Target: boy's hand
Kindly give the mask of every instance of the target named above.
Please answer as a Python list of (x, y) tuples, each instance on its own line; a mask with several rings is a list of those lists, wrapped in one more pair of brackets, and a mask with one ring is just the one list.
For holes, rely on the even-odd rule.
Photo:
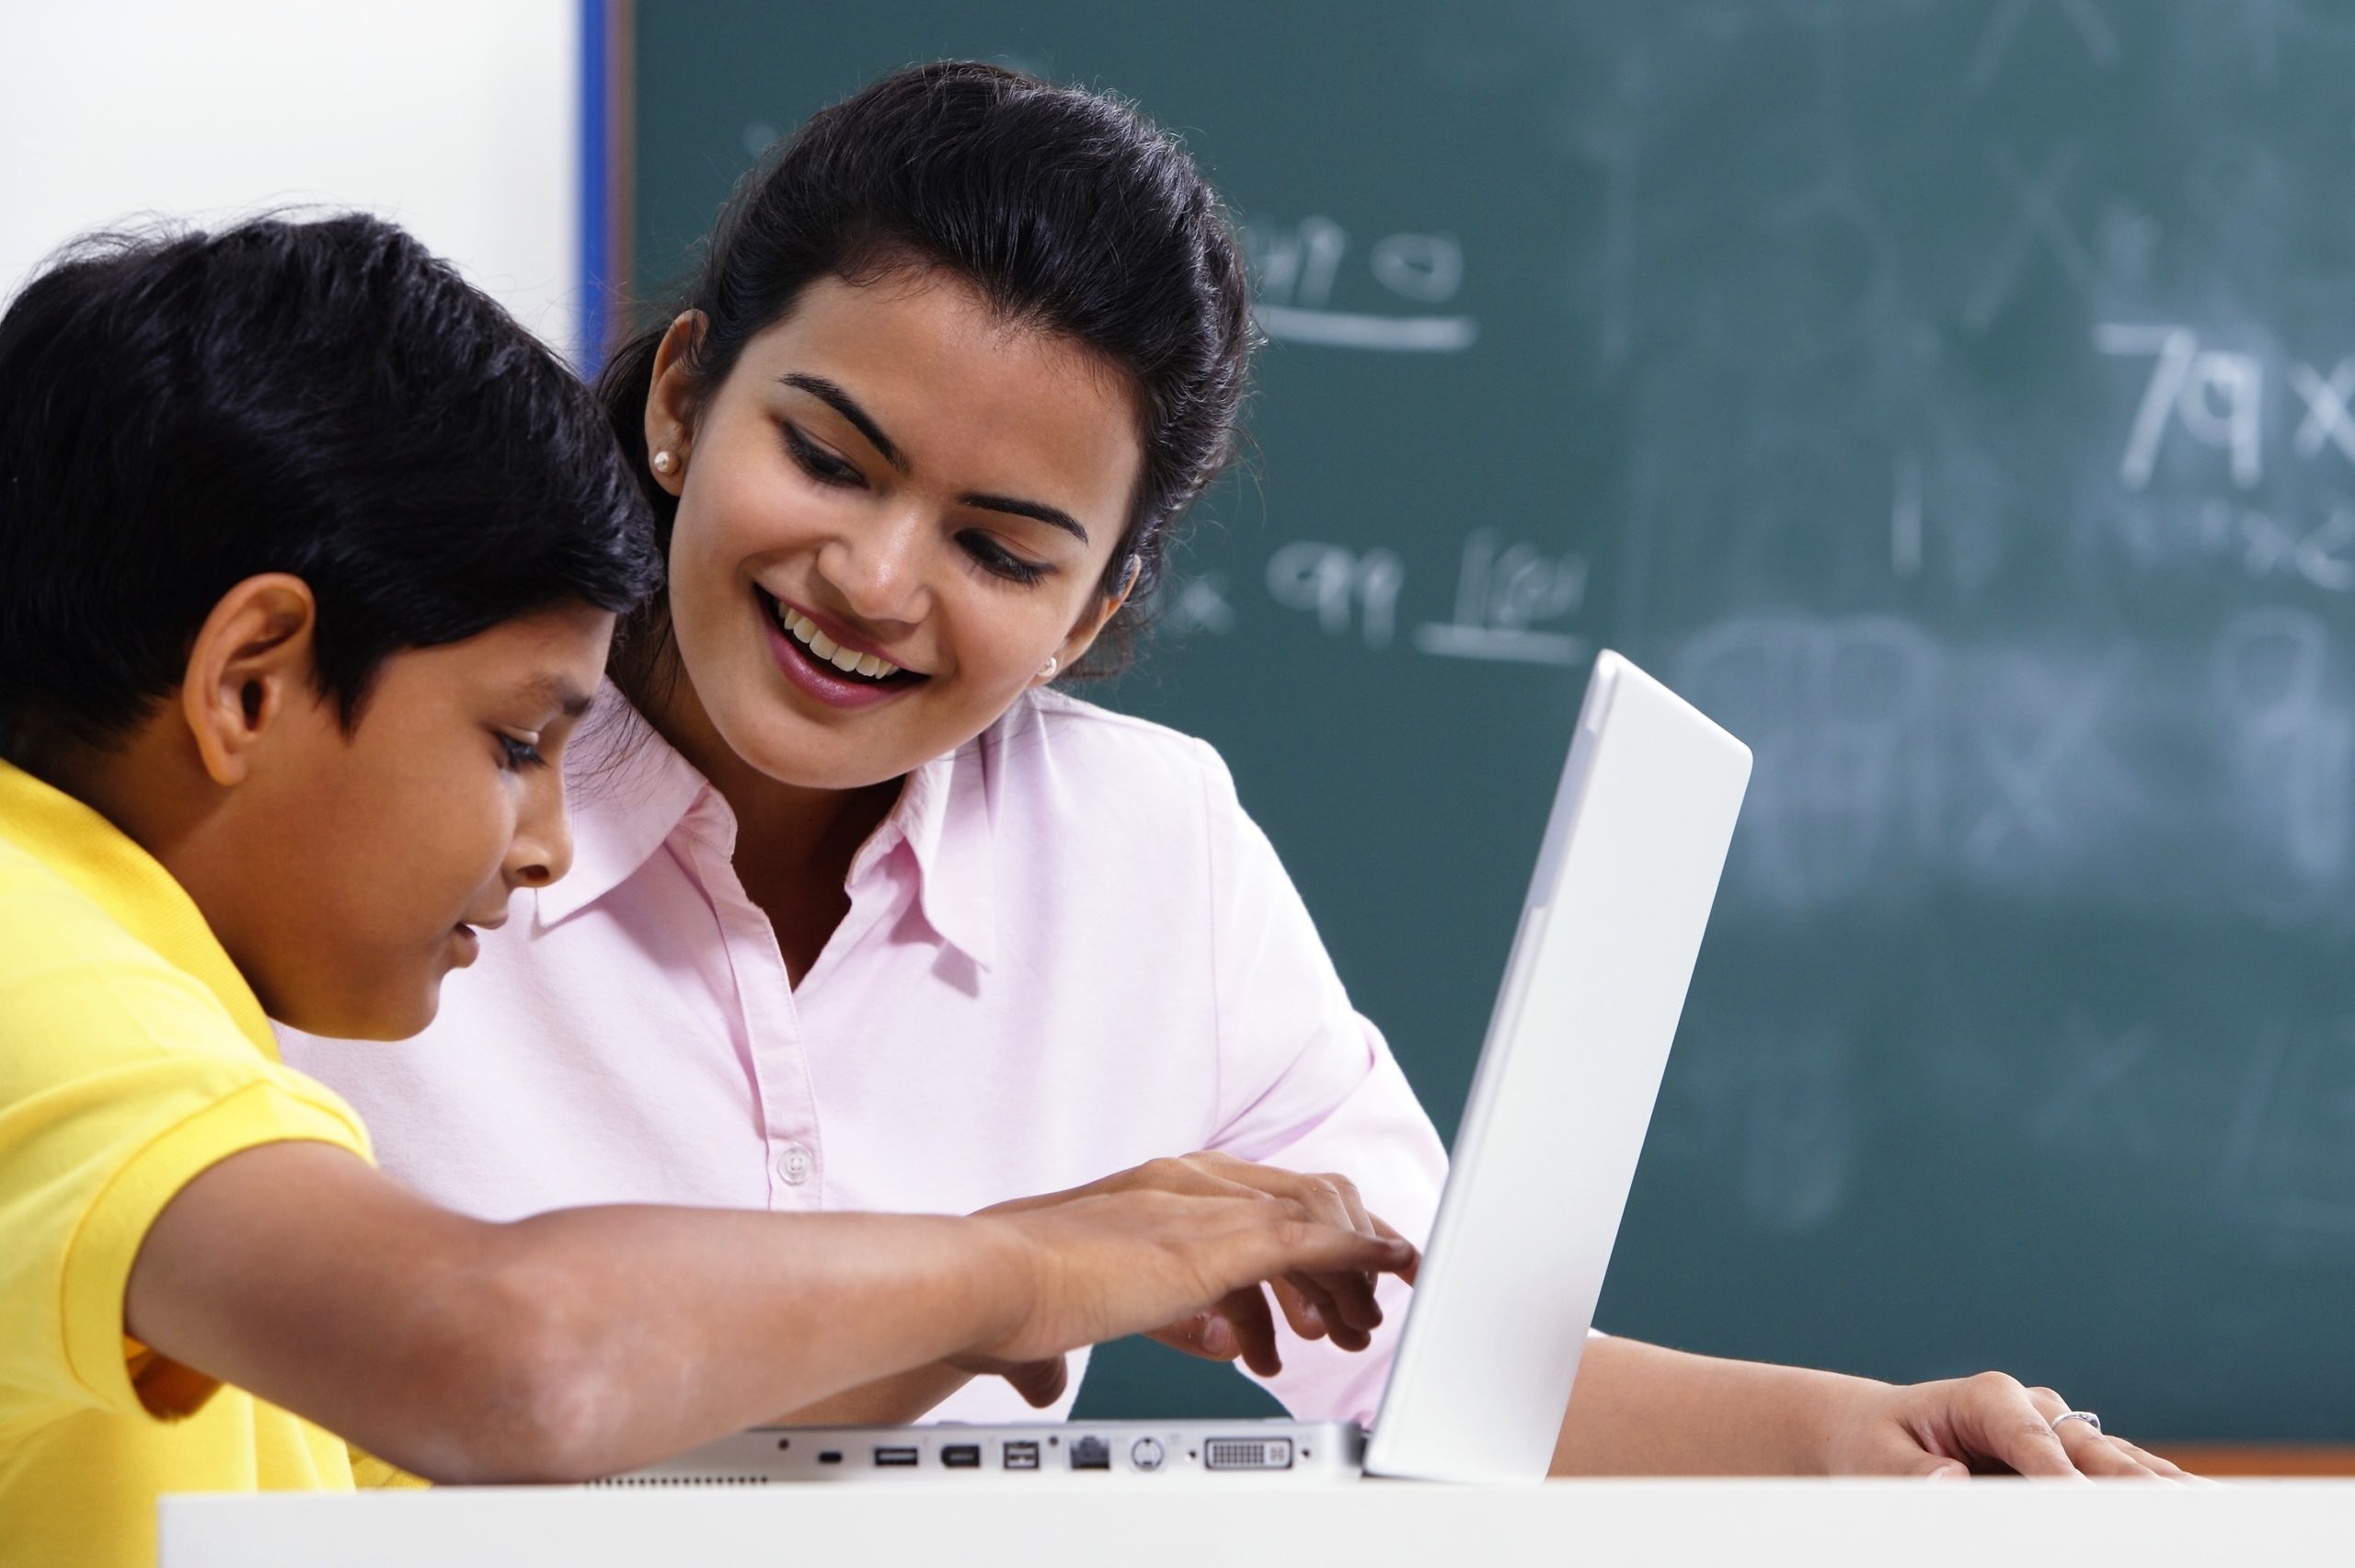
[(1280, 1371), (1272, 1310), (1259, 1286), (1271, 1283), (1289, 1323), (1304, 1337), (1327, 1337), (1345, 1349), (1363, 1349), (1383, 1316), (1373, 1296), (1376, 1275), (1392, 1272), (1412, 1279), (1416, 1249), (1362, 1207), (1353, 1187), (1341, 1177), (1300, 1175), (1212, 1153), (1155, 1162), (1069, 1193), (1020, 1200), (983, 1211), (1028, 1248), (1035, 1282), (1028, 1316), (1002, 1337), (959, 1358), (958, 1365), (1008, 1376), (1033, 1403), (1049, 1402), (1061, 1390), (1061, 1353), (1079, 1345), (1140, 1332), (1215, 1359), (1241, 1358), (1262, 1376)]

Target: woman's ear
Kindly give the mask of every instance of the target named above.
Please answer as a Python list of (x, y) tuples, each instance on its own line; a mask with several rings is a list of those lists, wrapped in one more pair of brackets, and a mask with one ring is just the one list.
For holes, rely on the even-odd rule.
[(1074, 627), (1047, 667), (1034, 678), (1032, 684), (1043, 685), (1074, 667), (1086, 653), (1110, 620), (1125, 605), (1140, 579), (1142, 564), (1140, 555), (1130, 554), (1118, 589), (1099, 599)]
[(645, 414), (645, 436), (649, 463), (657, 483), (675, 498), (683, 489), (697, 388), (691, 361), (706, 324), (701, 312), (688, 311), (676, 317), (666, 331), (654, 358)]
[(206, 772), (217, 785), (235, 786), (249, 776), (254, 754), (293, 702), (314, 700), (316, 601), (305, 581), (290, 574), (270, 572), (239, 581), (218, 601), (194, 638), (178, 693), (179, 705)]

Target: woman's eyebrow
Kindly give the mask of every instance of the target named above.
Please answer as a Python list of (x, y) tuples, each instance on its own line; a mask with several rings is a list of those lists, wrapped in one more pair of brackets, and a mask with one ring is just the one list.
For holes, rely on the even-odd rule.
[(994, 495), (968, 493), (959, 498), (959, 504), (983, 509), (989, 509), (1033, 519), (1069, 532), (1085, 544), (1088, 543), (1089, 536), (1084, 527), (1068, 513), (1048, 505)]
[(911, 472), (911, 465), (894, 443), (867, 412), (843, 387), (822, 377), (791, 372), (778, 378), (781, 383), (801, 390), (821, 399), (855, 427), (890, 465), (903, 474)]
[[(789, 372), (778, 378), (780, 383), (801, 390), (825, 402), (862, 434), (883, 458), (902, 474), (912, 473), (912, 464), (862, 406), (844, 389), (826, 378), (801, 372)], [(1046, 504), (986, 494), (969, 494), (959, 497), (960, 504), (1033, 519), (1069, 532), (1085, 544), (1090, 540), (1086, 529), (1067, 512)]]

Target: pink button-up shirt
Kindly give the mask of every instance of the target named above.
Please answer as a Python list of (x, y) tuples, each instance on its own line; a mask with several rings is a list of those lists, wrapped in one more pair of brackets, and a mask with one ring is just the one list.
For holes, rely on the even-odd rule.
[[(1049, 692), (1032, 693), (973, 742), (912, 773), (894, 809), (855, 857), (846, 883), (850, 910), (797, 990), (769, 926), (731, 868), (735, 819), (721, 795), (610, 691), (568, 760), (577, 855), (571, 872), (484, 940), (478, 964), (445, 983), (439, 1020), (420, 1037), (393, 1046), (282, 1036), (286, 1059), (344, 1094), (365, 1117), (384, 1168), (445, 1206), (498, 1219), (568, 1206), (630, 1202), (772, 1209), (959, 1212), (1082, 1184), (1155, 1157), (1208, 1149), (1299, 1170), (1346, 1173), (1375, 1211), (1417, 1240), (1427, 1236), (1445, 1164), (1440, 1142), (1377, 1030), (1354, 1012), (1293, 887), (1207, 744)], [(1354, 1356), (1290, 1338), (1272, 1391), (1295, 1414), (1371, 1420), (1406, 1303), (1394, 1280), (1375, 1348)], [(938, 1410), (941, 1419), (1037, 1418), (1002, 1380), (978, 1379)]]

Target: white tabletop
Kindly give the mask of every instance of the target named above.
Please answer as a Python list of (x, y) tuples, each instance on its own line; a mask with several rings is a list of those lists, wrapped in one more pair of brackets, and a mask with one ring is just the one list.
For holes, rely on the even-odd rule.
[(649, 1564), (939, 1564), (944, 1568), (1078, 1563), (1093, 1568), (1200, 1568), (1229, 1562), (1335, 1562), (1350, 1568), (1465, 1568), (1472, 1563), (1743, 1564), (2080, 1568), (2086, 1565), (2343, 1562), (2355, 1553), (2355, 1482), (2277, 1482), (2200, 1487), (1839, 1482), (1565, 1482), (1522, 1489), (1476, 1489), (1388, 1482), (1318, 1488), (1041, 1480), (1040, 1486), (949, 1483), (658, 1490), (452, 1488), (431, 1492), (171, 1497), (162, 1503), (162, 1568), (466, 1567), (548, 1562), (580, 1568)]

